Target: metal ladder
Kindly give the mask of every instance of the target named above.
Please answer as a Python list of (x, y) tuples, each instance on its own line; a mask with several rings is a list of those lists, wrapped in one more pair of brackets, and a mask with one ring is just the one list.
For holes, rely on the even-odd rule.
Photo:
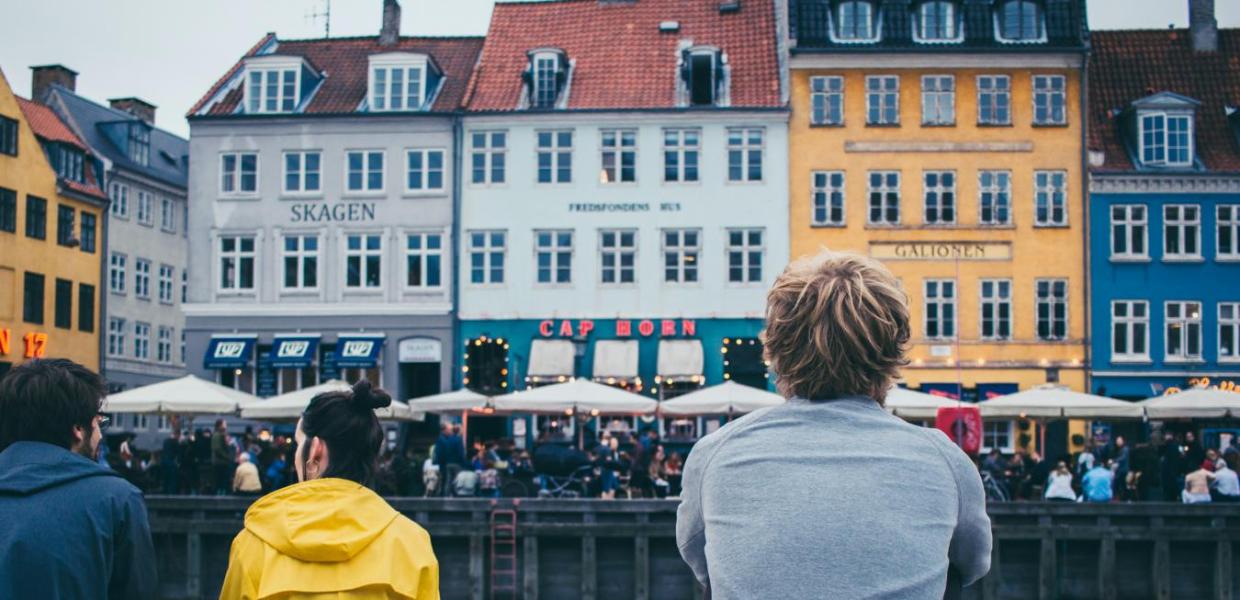
[(517, 510), (520, 500), (514, 500), (511, 508), (498, 508), (498, 501), (491, 500), (492, 507), (490, 520), (491, 528), (490, 563), (491, 582), (490, 591), (492, 600), (505, 597), (515, 600), (517, 596), (517, 539), (516, 532)]

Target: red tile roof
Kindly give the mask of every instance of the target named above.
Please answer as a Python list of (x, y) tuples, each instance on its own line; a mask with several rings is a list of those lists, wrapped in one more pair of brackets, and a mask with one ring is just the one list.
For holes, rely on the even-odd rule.
[(84, 151), (89, 151), (84, 143), (60, 118), (51, 108), (45, 105), (17, 96), (18, 102), (23, 113), (33, 132), (39, 137), (49, 141), (65, 143), (72, 145)]
[(1219, 30), (1219, 51), (1214, 53), (1194, 53), (1189, 31), (1181, 30), (1118, 31), (1096, 31), (1091, 33), (1092, 52), (1090, 62), (1089, 150), (1105, 152), (1105, 163), (1096, 172), (1136, 170), (1125, 147), (1121, 129), (1113, 111), (1126, 109), (1133, 101), (1164, 91), (1173, 92), (1202, 102), (1197, 110), (1195, 127), (1197, 155), (1209, 171), (1240, 172), (1240, 147), (1226, 116), (1225, 107), (1240, 105), (1240, 29)]
[[(432, 109), (438, 111), (453, 111), (459, 108), (474, 64), (482, 47), (482, 37), (403, 37), (393, 46), (380, 46), (377, 36), (277, 41), (272, 55), (303, 57), (326, 77), (303, 112), (310, 114), (354, 113), (367, 94), (368, 56), (388, 52), (410, 52), (428, 54), (443, 72), (446, 79)], [(243, 61), (238, 61), (189, 112), (189, 117), (205, 114), (215, 116), (232, 114), (242, 99), (241, 85), (230, 91), (212, 105), (208, 106), (218, 93), (242, 69)], [(256, 56), (275, 36), (269, 33), (242, 58)]]
[[(519, 103), (523, 83), (521, 75), (528, 65), (527, 50), (548, 47), (561, 48), (574, 63), (567, 105), (568, 109), (676, 108), (678, 43), (690, 39), (693, 45), (713, 45), (725, 52), (731, 71), (730, 98), (733, 107), (781, 107), (774, 7), (771, 0), (740, 0), (740, 9), (730, 13), (720, 13), (721, 0), (639, 0), (635, 1), (555, 0), (542, 2), (499, 2), (495, 6), (482, 55), (474, 74), (466, 104), (469, 111), (514, 111)], [(658, 25), (664, 21), (678, 21), (679, 32), (661, 33)]]

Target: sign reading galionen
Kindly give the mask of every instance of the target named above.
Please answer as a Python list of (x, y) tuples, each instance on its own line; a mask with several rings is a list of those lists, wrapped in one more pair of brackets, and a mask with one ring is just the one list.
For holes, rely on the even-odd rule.
[(1012, 260), (1012, 244), (1005, 242), (985, 242), (953, 241), (949, 242), (933, 241), (916, 241), (900, 242), (870, 242), (870, 253), (872, 257), (885, 260)]

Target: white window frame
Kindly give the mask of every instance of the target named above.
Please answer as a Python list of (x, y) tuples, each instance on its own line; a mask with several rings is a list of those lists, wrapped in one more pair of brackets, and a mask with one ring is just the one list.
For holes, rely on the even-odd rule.
[[(1169, 204), (1163, 206), (1163, 262), (1170, 262), (1185, 261), (1194, 262), (1202, 260), (1201, 233), (1201, 205), (1195, 204)], [(1169, 232), (1173, 229), (1179, 229), (1178, 236), (1180, 247), (1177, 251), (1172, 252)], [(1186, 252), (1187, 243), (1190, 238), (1185, 234), (1192, 233), (1192, 242), (1195, 252)], [(1185, 209), (1192, 209), (1196, 218), (1189, 219), (1184, 217)], [(1178, 215), (1173, 218), (1170, 214), (1170, 209), (1176, 209)]]
[[(1014, 421), (1010, 420), (985, 420), (983, 424), (981, 453), (987, 453), (993, 449), (998, 449), (1000, 452), (1010, 454), (1015, 451), (1014, 439), (1016, 430)], [(987, 438), (995, 439), (997, 435), (1001, 435), (1007, 439), (1006, 445), (993, 447), (986, 443)], [(1002, 428), (1003, 432), (999, 431)]]
[(128, 202), (129, 186), (118, 182), (112, 182), (109, 187), (109, 197), (111, 201), (109, 210), (112, 217), (123, 219), (129, 219)]
[(168, 304), (170, 305), (174, 303), (174, 294), (173, 290), (174, 280), (174, 267), (166, 264), (160, 264), (158, 272), (157, 292), (159, 301), (163, 304)]
[(125, 355), (127, 331), (126, 320), (121, 318), (109, 317), (108, 323), (107, 355), (110, 357), (121, 357)]
[[(218, 235), (215, 246), (217, 271), (216, 285), (217, 292), (224, 294), (250, 294), (256, 291), (258, 284), (258, 236), (241, 234)], [(242, 278), (241, 276), (242, 266), (248, 258), (251, 272), (251, 287), (241, 287)], [(230, 262), (233, 266), (233, 275), (231, 285), (225, 285), (224, 275), (227, 271), (226, 265)], [(226, 240), (232, 240), (234, 247), (233, 251), (225, 251), (223, 247)], [(247, 240), (251, 242), (251, 251), (242, 250), (242, 242)]]
[[(727, 280), (728, 286), (757, 286), (762, 284), (765, 278), (765, 251), (766, 233), (765, 228), (730, 228), (726, 230), (725, 263), (728, 274)], [(734, 279), (732, 269), (741, 268), (741, 279)], [(735, 244), (732, 237), (736, 234), (741, 234), (741, 244)], [(753, 272), (755, 255), (757, 259), (757, 277), (755, 278)], [(754, 233), (758, 234), (759, 240), (756, 244), (751, 240)], [(733, 258), (740, 258), (739, 265), (734, 265)]]
[[(1240, 204), (1218, 204), (1216, 208), (1216, 216), (1215, 238), (1216, 260), (1224, 262), (1240, 261)], [(1223, 236), (1225, 230), (1230, 237), (1230, 248), (1223, 248)]]
[[(447, 152), (441, 148), (407, 148), (404, 152), (404, 194), (441, 194), (446, 190), (447, 169)], [(421, 187), (415, 187), (411, 185), (412, 176), (415, 170), (411, 165), (411, 158), (415, 155), (419, 155), (421, 162), (420, 174), (421, 178)], [(439, 168), (431, 167), (431, 155), (438, 155)], [(439, 186), (431, 186), (431, 176), (437, 173), (439, 177)]]
[[(384, 290), (386, 282), (385, 269), (386, 236), (380, 231), (348, 231), (341, 234), (342, 259), (341, 266), (341, 274), (342, 288), (348, 292), (380, 292)], [(378, 285), (367, 285), (368, 277), (371, 273), (370, 263), (368, 259), (378, 257), (378, 264), (375, 268), (378, 275)], [(354, 285), (349, 283), (349, 263), (351, 259), (357, 259), (358, 265), (358, 283)], [(350, 238), (359, 238), (359, 246), (356, 250), (349, 248)], [(378, 248), (369, 248), (369, 241), (373, 238), (378, 240)]]
[[(1195, 154), (1194, 121), (1192, 112), (1156, 111), (1140, 111), (1137, 116), (1138, 132), (1138, 160), (1144, 165), (1161, 167), (1186, 168), (1192, 166)], [(1173, 145), (1172, 121), (1182, 124), (1185, 129), (1183, 133), (1185, 146)], [(1172, 160), (1173, 148), (1181, 148), (1185, 154), (1185, 160)], [(1147, 151), (1152, 154), (1147, 159)]]
[(164, 364), (172, 364), (172, 343), (173, 333), (172, 328), (164, 326), (160, 326), (157, 331), (156, 362)]
[(161, 227), (162, 231), (170, 233), (175, 233), (176, 226), (175, 211), (175, 203), (170, 197), (161, 197), (160, 203), (161, 219)]
[[(548, 185), (571, 184), (573, 179), (573, 158), (575, 131), (571, 129), (540, 129), (535, 131), (535, 183), (539, 185)], [(567, 135), (567, 145), (561, 145), (563, 135)], [(544, 168), (542, 162), (545, 155), (549, 164)], [(549, 178), (544, 182), (542, 178), (545, 169)], [(548, 145), (543, 145), (543, 136), (547, 137)], [(566, 171), (567, 177), (560, 177)]]
[[(871, 0), (841, 1), (833, 15), (837, 26), (832, 28), (833, 36), (843, 43), (863, 43), (877, 41), (880, 37), (880, 25), (881, 21), (878, 17), (879, 9), (876, 2)], [(867, 23), (868, 35), (845, 35), (844, 23), (845, 19), (844, 10), (850, 5), (864, 5), (868, 6)], [(850, 29), (849, 34), (861, 33)]]
[[(1203, 358), (1203, 325), (1202, 302), (1178, 300), (1164, 302), (1165, 330), (1165, 361), (1169, 363), (1180, 362), (1201, 362)], [(1196, 330), (1197, 353), (1192, 355), (1188, 352), (1194, 326)], [(1180, 343), (1181, 353), (1172, 353), (1172, 345), (1173, 337)], [(1173, 308), (1176, 308), (1177, 316), (1172, 316)], [(1192, 316), (1194, 307), (1196, 317)]]
[[(846, 182), (846, 171), (840, 170), (814, 171), (810, 172), (811, 192), (811, 210), (810, 221), (813, 226), (826, 227), (845, 227), (847, 220)], [(831, 217), (838, 208), (838, 218)]]
[[(1034, 203), (1035, 227), (1065, 227), (1069, 225), (1068, 208), (1068, 175), (1066, 171), (1060, 170), (1035, 170), (1034, 175)], [(1046, 204), (1046, 214), (1044, 219), (1039, 216), (1039, 206), (1045, 197)], [(1054, 219), (1056, 206), (1060, 209), (1060, 219)]]
[[(980, 224), (991, 226), (1009, 226), (1013, 224), (1012, 188), (1012, 173), (1008, 170), (980, 170), (978, 176), (978, 201), (979, 209), (978, 218)], [(985, 211), (989, 205), (991, 213), (990, 219), (986, 218)], [(991, 181), (988, 185), (985, 180), (988, 175)], [(1001, 212), (1005, 218), (998, 218)], [(1002, 203), (1002, 211), (999, 210)]]
[[(901, 195), (901, 183), (902, 175), (900, 171), (875, 171), (867, 171), (867, 193), (866, 197), (867, 225), (876, 226), (896, 226), (900, 224), (902, 219)], [(892, 221), (887, 219), (888, 210), (891, 206), (891, 197), (894, 193), (894, 205), (896, 212), (896, 219)], [(878, 207), (881, 219), (877, 221), (873, 219), (875, 207), (874, 197), (875, 193), (880, 195)], [(874, 178), (877, 174), (881, 178), (879, 187), (874, 187)], [(894, 185), (889, 181), (894, 174)]]
[[(219, 194), (223, 197), (252, 197), (257, 196), (260, 185), (260, 156), (257, 152), (247, 151), (234, 151), (220, 153), (220, 161)], [(253, 175), (253, 189), (242, 189), (247, 171), (243, 170), (243, 164), (246, 157), (253, 157), (254, 164)], [(227, 170), (226, 165), (229, 158), (233, 159), (235, 169), (231, 171)], [(226, 189), (231, 185), (232, 190)]]
[[(977, 100), (977, 124), (985, 126), (1011, 126), (1013, 122), (1012, 88), (1010, 76), (1006, 75), (989, 74), (976, 76)], [(1006, 103), (999, 102), (1001, 98), (1006, 98)], [(986, 116), (986, 110), (990, 110), (990, 115)]]
[[(1217, 307), (1218, 321), (1218, 363), (1240, 363), (1240, 302), (1219, 302)], [(1231, 339), (1231, 349), (1224, 348), (1224, 331), (1229, 331)], [(1230, 354), (1225, 353), (1226, 349)]]
[[(871, 75), (865, 77), (866, 97), (866, 126), (898, 126), (900, 122), (900, 92), (901, 84), (899, 75)], [(888, 90), (887, 83), (895, 82), (894, 88)], [(877, 116), (872, 115), (876, 106)]]
[[(349, 149), (344, 154), (344, 190), (347, 195), (374, 195), (383, 194), (386, 189), (386, 152), (382, 149)], [(360, 187), (353, 187), (351, 180), (354, 172), (350, 164), (351, 158), (356, 155), (361, 155), (361, 168), (356, 172), (360, 177)], [(370, 185), (371, 176), (377, 171), (371, 167), (371, 157), (380, 156), (380, 164), (377, 170), (379, 177), (379, 187), (374, 187)]]
[(150, 348), (151, 326), (148, 322), (134, 322), (134, 358), (140, 360), (150, 360)]
[[(955, 340), (959, 335), (959, 316), (958, 305), (959, 287), (955, 278), (930, 278), (923, 281), (923, 334), (925, 339), (934, 340)], [(932, 321), (930, 306), (937, 306), (937, 317), (934, 317), (937, 332), (935, 336), (929, 334)], [(944, 334), (945, 325), (951, 325), (951, 334)], [(950, 318), (944, 315), (946, 308), (950, 308)], [(934, 287), (934, 296), (932, 300), (931, 291)], [(945, 292), (950, 290), (950, 296)]]
[[(922, 180), (923, 188), (923, 225), (953, 225), (957, 223), (958, 210), (957, 179), (955, 170), (929, 170), (923, 172)], [(945, 219), (942, 213), (950, 209), (951, 219)], [(932, 185), (930, 181), (932, 176), (936, 179), (936, 183)], [(930, 219), (932, 208), (934, 212), (934, 221)], [(950, 177), (950, 185), (943, 182)], [(944, 200), (946, 196), (950, 196), (950, 201)]]
[[(406, 231), (404, 235), (404, 262), (403, 277), (404, 289), (411, 291), (423, 291), (440, 290), (444, 288), (444, 282), (447, 266), (445, 251), (449, 243), (448, 236), (442, 231)], [(419, 263), (422, 282), (416, 285), (410, 285), (409, 280), (409, 264), (411, 259), (416, 259)], [(438, 275), (439, 283), (435, 285), (427, 284), (430, 263), (432, 257), (438, 257)], [(420, 247), (415, 249), (409, 247), (411, 238), (418, 238)], [(438, 248), (430, 248), (430, 240), (437, 240)]]
[(955, 104), (956, 94), (955, 76), (951, 75), (922, 75), (921, 80), (921, 94), (922, 118), (921, 125), (926, 126), (955, 126), (956, 118)]
[[(556, 106), (560, 93), (560, 87), (557, 81), (561, 65), (562, 57), (559, 53), (550, 51), (535, 52), (530, 58), (530, 106), (537, 108), (552, 108)], [(549, 85), (550, 89), (543, 89)]]
[[(244, 84), (245, 104), (247, 114), (271, 114), (295, 112), (298, 108), (301, 85), (301, 66), (286, 65), (277, 67), (257, 68), (247, 68)], [(287, 79), (291, 73), (293, 80), (292, 98), (286, 96), (288, 83)], [(274, 97), (269, 94), (274, 77), (276, 93)], [(258, 85), (255, 87), (254, 75), (259, 75)], [(257, 96), (253, 95), (257, 89)]]
[[(663, 133), (664, 172), (663, 182), (667, 184), (698, 184), (701, 179), (701, 160), (702, 130), (698, 128), (664, 128)], [(691, 155), (693, 159), (692, 172), (687, 165), (687, 161)], [(668, 179), (670, 169), (674, 169), (676, 178)], [(675, 155), (675, 166), (670, 164), (668, 159)], [(692, 141), (688, 138), (693, 135)]]
[[(1033, 124), (1040, 126), (1059, 126), (1067, 124), (1067, 78), (1061, 75), (1034, 74), (1032, 78), (1032, 104)], [(1055, 103), (1057, 97), (1060, 110), (1058, 115), (1055, 114)], [(1039, 103), (1046, 105), (1040, 108)]]
[(142, 300), (150, 300), (151, 261), (148, 259), (136, 258), (134, 262), (134, 270), (135, 274), (134, 281), (134, 285), (135, 297)]
[[(599, 229), (598, 234), (599, 270), (599, 286), (604, 287), (635, 287), (638, 282), (638, 230), (634, 228), (625, 228), (621, 229)], [(624, 244), (625, 236), (630, 236), (631, 244)], [(630, 264), (627, 268), (623, 262), (626, 257), (630, 259)], [(623, 281), (626, 273), (631, 277), (631, 281)], [(611, 266), (606, 265), (609, 257), (612, 262)], [(609, 271), (612, 279), (607, 282)]]
[[(322, 278), (322, 260), (320, 260), (320, 252), (322, 248), (321, 237), (317, 232), (289, 232), (283, 234), (280, 239), (281, 259), (281, 273), (280, 284), (282, 292), (317, 292), (320, 288), (320, 282)], [(305, 285), (305, 268), (308, 260), (314, 260), (314, 286)], [(294, 276), (297, 285), (289, 286), (289, 261), (290, 257), (294, 262), (295, 272)], [(313, 249), (306, 249), (306, 242), (309, 238), (315, 241)], [(291, 240), (296, 240), (294, 249), (290, 249), (287, 243)]]
[[(1145, 300), (1112, 300), (1110, 307), (1111, 326), (1109, 331), (1110, 335), (1111, 363), (1133, 362), (1150, 362), (1150, 322), (1149, 302)], [(1116, 346), (1116, 332), (1121, 329), (1124, 331), (1127, 347), (1121, 350)], [(1140, 339), (1145, 352), (1134, 352), (1136, 339)], [(1141, 307), (1145, 316), (1136, 316), (1136, 307)], [(1139, 338), (1136, 334), (1138, 326), (1143, 326), (1143, 333)]]
[[(662, 257), (663, 283), (667, 285), (690, 286), (699, 284), (701, 280), (702, 230), (697, 228), (665, 228), (660, 231)], [(686, 239), (690, 235), (694, 236), (695, 242), (691, 243)], [(692, 280), (688, 277), (691, 272)]]
[[(599, 176), (599, 184), (607, 186), (636, 184), (638, 178), (637, 167), (637, 146), (638, 130), (630, 128), (608, 128), (599, 130), (600, 167)], [(626, 156), (631, 157), (631, 178), (625, 179), (626, 171), (624, 165)]]
[[(1142, 204), (1118, 204), (1110, 206), (1108, 211), (1110, 219), (1110, 260), (1115, 261), (1128, 261), (1133, 260), (1144, 261), (1149, 259), (1149, 246), (1148, 242), (1149, 232), (1149, 206)], [(1141, 247), (1141, 252), (1133, 252), (1134, 240), (1139, 240)], [(1117, 251), (1117, 246), (1122, 241), (1125, 245), (1124, 251)], [(1118, 218), (1116, 214), (1117, 208), (1123, 215)], [(1140, 212), (1140, 217), (1133, 216), (1135, 212)]]
[[(508, 232), (504, 230), (468, 230), (466, 234), (468, 275), (467, 280), (469, 285), (478, 287), (491, 286), (503, 286), (507, 279), (507, 250)], [(475, 268), (474, 261), (474, 255), (481, 255), (482, 259), (481, 272), (483, 276), (481, 282), (474, 282), (473, 277)], [(494, 281), (494, 259), (497, 255), (501, 257), (500, 276), (500, 281)], [(476, 245), (477, 236), (481, 235), (483, 245)], [(500, 245), (494, 245), (496, 235), (500, 236)]]
[[(732, 127), (727, 129), (728, 174), (727, 182), (731, 184), (742, 183), (760, 183), (764, 180), (765, 146), (765, 128), (759, 127)], [(739, 178), (732, 172), (737, 166), (740, 170)], [(757, 159), (757, 172), (754, 176), (755, 155)], [(756, 135), (757, 143), (753, 142)]]
[[(1035, 323), (1034, 329), (1036, 338), (1042, 341), (1065, 341), (1071, 336), (1070, 323), (1069, 282), (1067, 278), (1037, 278), (1034, 287), (1035, 311), (1034, 315)], [(1054, 333), (1057, 320), (1055, 313), (1056, 307), (1062, 307), (1063, 312), (1062, 323), (1063, 334), (1058, 336)], [(1044, 304), (1047, 308), (1047, 335), (1041, 335), (1042, 314)], [(1063, 292), (1062, 296), (1056, 296), (1055, 289), (1057, 285), (1061, 285)], [(1047, 292), (1044, 296), (1042, 287), (1045, 283)]]
[(810, 125), (831, 126), (843, 126), (845, 120), (844, 107), (845, 79), (841, 76), (833, 75), (829, 76), (816, 76), (810, 77)]
[[(469, 173), (469, 186), (487, 186), (502, 185), (507, 182), (507, 169), (508, 165), (506, 159), (508, 135), (507, 130), (498, 129), (494, 130), (471, 130), (468, 135), (470, 161), (468, 165)], [(480, 157), (482, 159), (481, 172), (484, 177), (480, 180), (476, 178), (479, 167), (474, 165)], [(480, 135), (483, 145), (477, 144)], [(497, 144), (497, 138), (501, 143)]]
[(111, 294), (123, 295), (127, 295), (127, 254), (116, 252), (111, 252), (109, 259), (109, 290)]
[[(980, 279), (978, 288), (979, 298), (979, 337), (984, 340), (999, 341), (1011, 340), (1013, 336), (1013, 330), (1014, 320), (1012, 300), (1013, 283), (1011, 279), (1001, 278), (997, 279)], [(992, 334), (986, 334), (986, 323), (991, 322)], [(986, 318), (986, 308), (991, 308), (991, 318)], [(1006, 334), (1002, 333), (1002, 325), (1006, 325)], [(1002, 315), (1006, 307), (1006, 318)]]
[[(955, 2), (931, 0), (920, 2), (917, 7), (913, 29), (914, 40), (923, 43), (943, 43), (959, 41), (963, 39), (963, 28), (957, 13)], [(927, 26), (927, 9), (936, 5), (947, 10), (945, 27), (943, 36), (930, 36)]]
[[(318, 150), (299, 150), (297, 151), (285, 151), (282, 155), (282, 169), (281, 186), (283, 194), (292, 196), (299, 195), (312, 196), (322, 194), (322, 173), (323, 169), (322, 152)], [(312, 170), (307, 165), (309, 156), (315, 156), (318, 163), (317, 168)], [(289, 168), (289, 160), (292, 156), (297, 158), (297, 167), (295, 172)], [(312, 172), (317, 178), (315, 187), (309, 187), (309, 177)], [(289, 188), (289, 176), (295, 176), (297, 188)]]
[[(997, 3), (995, 15), (995, 35), (998, 40), (1009, 43), (1032, 43), (1044, 40), (1046, 36), (1046, 26), (1044, 22), (1045, 16), (1041, 7), (1035, 2), (1027, 0), (1008, 0)], [(1029, 37), (1008, 38), (1004, 34), (1004, 24), (1006, 6), (1014, 1), (1027, 3), (1033, 6), (1035, 19), (1035, 36)]]
[(144, 190), (139, 190), (137, 194), (137, 208), (136, 215), (138, 223), (147, 226), (153, 226), (152, 201), (152, 194)]
[[(398, 62), (388, 61), (372, 57), (368, 70), (367, 105), (370, 112), (414, 112), (424, 110), (428, 103), (429, 96), (427, 88), (429, 63), (425, 60), (415, 62), (404, 58)], [(411, 85), (414, 81), (413, 75), (416, 70), (416, 93), (411, 93)], [(400, 73), (400, 82), (393, 76)], [(383, 89), (378, 89), (381, 84)]]
[[(575, 257), (575, 231), (570, 229), (539, 229), (533, 231), (534, 243), (534, 286), (539, 287), (567, 287), (572, 285), (573, 279), (573, 264)], [(544, 253), (549, 254), (548, 273), (549, 281), (541, 281), (541, 267), (539, 262), (540, 256)], [(566, 269), (568, 273), (568, 279), (563, 281), (557, 281), (560, 272)], [(544, 234), (548, 235), (549, 244), (543, 244), (540, 238)], [(561, 259), (567, 251), (567, 266), (563, 265)], [(567, 243), (561, 243), (563, 234), (568, 234)]]

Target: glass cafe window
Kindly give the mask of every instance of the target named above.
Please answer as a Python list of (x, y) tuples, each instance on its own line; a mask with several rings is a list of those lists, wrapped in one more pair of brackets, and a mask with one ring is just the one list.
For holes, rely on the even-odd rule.
[(486, 395), (507, 392), (508, 366), (508, 344), (502, 339), (480, 337), (466, 342), (464, 357), (465, 362), (463, 384), (469, 389)]
[(766, 364), (763, 357), (763, 346), (760, 340), (756, 338), (737, 338), (733, 339), (725, 338), (723, 344), (724, 379), (759, 389), (767, 389), (768, 374)]

